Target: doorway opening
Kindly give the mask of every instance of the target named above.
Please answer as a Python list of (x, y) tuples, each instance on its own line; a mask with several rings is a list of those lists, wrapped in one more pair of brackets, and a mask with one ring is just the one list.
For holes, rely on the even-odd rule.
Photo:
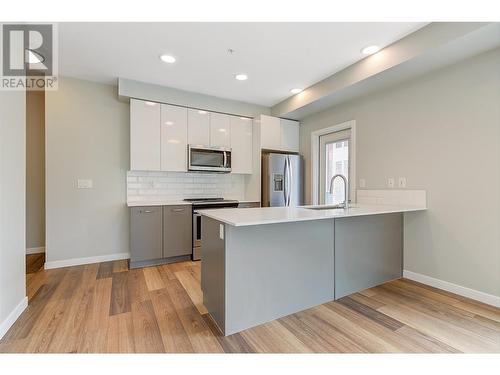
[(37, 91), (27, 90), (26, 93), (26, 273), (28, 278), (30, 274), (35, 273), (44, 267), (45, 259), (45, 91)]
[(316, 131), (311, 133), (312, 149), (312, 204), (338, 204), (344, 202), (345, 194), (342, 178), (336, 178), (333, 183), (331, 193), (330, 188), (332, 178), (336, 175), (341, 175), (345, 177), (348, 183), (350, 201), (354, 201), (356, 188), (355, 163), (355, 121), (350, 121)]
[(345, 197), (345, 193), (342, 179), (339, 178), (334, 180), (332, 186), (332, 178), (336, 175), (343, 175), (349, 183), (349, 167), (350, 159), (349, 155), (350, 133), (350, 129), (330, 133), (320, 136), (320, 204), (338, 204), (344, 202)]

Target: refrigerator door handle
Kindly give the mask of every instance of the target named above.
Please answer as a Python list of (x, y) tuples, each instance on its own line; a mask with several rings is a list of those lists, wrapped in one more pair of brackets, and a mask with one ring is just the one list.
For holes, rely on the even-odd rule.
[(287, 186), (288, 180), (287, 182), (288, 166), (287, 160), (289, 159), (286, 157), (285, 157), (284, 169), (283, 174), (283, 188), (284, 202), (284, 206), (285, 206), (289, 205), (286, 203), (288, 202), (287, 197), (288, 197)]
[(286, 205), (290, 206), (291, 202), (292, 190), (293, 183), (292, 185), (293, 177), (293, 173), (291, 161), (289, 156), (287, 156), (288, 166), (288, 175), (289, 173), (288, 180), (289, 185), (288, 192), (288, 204)]

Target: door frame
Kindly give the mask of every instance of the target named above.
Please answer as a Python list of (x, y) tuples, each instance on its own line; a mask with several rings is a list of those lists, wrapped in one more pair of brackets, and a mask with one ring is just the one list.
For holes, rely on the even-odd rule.
[(356, 201), (356, 180), (357, 182), (356, 173), (356, 120), (351, 120), (311, 132), (311, 164), (312, 168), (311, 179), (311, 204), (315, 205), (319, 205), (319, 162), (320, 136), (348, 129), (351, 131), (350, 154), (350, 161), (349, 169), (350, 167), (349, 195), (352, 203)]

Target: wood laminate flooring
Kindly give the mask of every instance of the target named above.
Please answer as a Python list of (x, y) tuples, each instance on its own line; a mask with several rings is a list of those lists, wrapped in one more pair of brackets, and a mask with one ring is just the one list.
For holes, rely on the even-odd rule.
[(41, 268), (43, 254), (37, 254), (28, 260), (27, 289), (29, 306), (0, 342), (0, 352), (137, 353), (141, 352), (200, 353), (250, 353), (254, 352), (275, 353), (297, 353), (320, 352), (332, 353), (427, 352), (453, 353), (458, 352), (500, 352), (500, 309), (405, 279), (401, 279), (255, 327), (227, 337), (222, 337), (203, 305), (200, 284), (200, 262), (185, 262), (140, 269), (128, 270), (127, 261), (118, 261), (48, 270)]
[(45, 253), (36, 253), (38, 254), (34, 254), (26, 255), (26, 275), (30, 274), (35, 273), (39, 271), (43, 268), (45, 261)]

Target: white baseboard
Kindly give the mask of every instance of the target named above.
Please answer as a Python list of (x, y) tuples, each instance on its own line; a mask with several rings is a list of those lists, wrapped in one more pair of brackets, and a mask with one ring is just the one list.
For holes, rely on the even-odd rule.
[(104, 262), (118, 260), (127, 259), (131, 258), (129, 253), (117, 253), (113, 254), (99, 256), (80, 258), (75, 258), (64, 260), (45, 262), (45, 269), (50, 269), (81, 265), (88, 264)]
[(406, 270), (403, 270), (403, 277), (412, 280), (440, 289), (465, 297), (485, 303), (496, 307), (500, 307), (500, 296), (496, 296), (462, 286), (438, 279), (425, 275)]
[(26, 254), (32, 254), (45, 253), (45, 247), (33, 247), (31, 248), (27, 248), (26, 250)]
[(4, 321), (0, 323), (0, 339), (4, 336), (11, 327), (19, 317), (23, 311), (27, 308), (28, 304), (28, 298), (26, 295), (20, 302), (12, 311)]

